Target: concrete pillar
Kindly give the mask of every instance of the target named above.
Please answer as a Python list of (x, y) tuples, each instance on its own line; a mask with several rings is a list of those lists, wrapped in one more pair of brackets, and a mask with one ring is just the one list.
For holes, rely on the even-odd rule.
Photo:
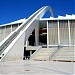
[(6, 35), (6, 27), (5, 25), (4, 32), (4, 38), (2, 39), (5, 39)]
[(11, 33), (13, 31), (12, 28), (12, 24), (11, 27)]
[(19, 24), (18, 22), (18, 26), (19, 28)]
[(30, 49), (30, 57), (32, 55), (32, 51)]
[(48, 27), (49, 29), (48, 24), (48, 20), (47, 22), (47, 49), (49, 46), (49, 36)]
[(58, 21), (58, 47), (60, 44), (60, 36), (59, 25), (59, 19)]
[(37, 25), (35, 29), (35, 45), (38, 46), (39, 44), (39, 25)]
[(68, 24), (69, 36), (69, 46), (71, 46), (71, 39), (70, 28), (70, 21), (68, 19)]
[(26, 47), (30, 46), (29, 45), (29, 41), (27, 39), (26, 41)]

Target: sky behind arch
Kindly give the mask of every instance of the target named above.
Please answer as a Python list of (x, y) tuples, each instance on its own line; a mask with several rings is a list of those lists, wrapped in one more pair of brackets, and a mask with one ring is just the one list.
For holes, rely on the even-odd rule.
[[(75, 5), (75, 0), (0, 0), (0, 24), (9, 23), (10, 22), (24, 18), (27, 18), (40, 8), (43, 6), (51, 6), (53, 10), (54, 14), (54, 18), (55, 17), (59, 16), (57, 15), (66, 16), (64, 15), (69, 14), (70, 15), (75, 13), (74, 6), (75, 8), (74, 3)], [(48, 14), (44, 17), (49, 17), (49, 13), (46, 13)]]

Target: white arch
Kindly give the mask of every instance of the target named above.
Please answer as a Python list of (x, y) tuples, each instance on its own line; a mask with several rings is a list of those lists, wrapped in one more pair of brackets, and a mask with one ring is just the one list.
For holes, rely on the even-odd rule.
[(52, 18), (53, 17), (54, 17), (53, 11), (51, 7), (49, 6), (45, 6), (43, 12), (42, 11), (42, 15), (43, 13), (42, 18), (46, 12), (49, 11)]
[[(52, 18), (53, 17), (54, 17), (52, 8), (49, 6), (46, 6), (42, 7), (41, 11), (36, 15), (39, 15), (39, 17), (37, 17), (38, 19), (42, 18), (47, 11), (49, 11)], [(34, 15), (37, 11), (40, 11), (38, 10), (33, 14), (30, 16)]]
[[(13, 54), (12, 53), (13, 57), (12, 59), (16, 58), (15, 57), (15, 55), (20, 55), (18, 56), (21, 57), (23, 56), (22, 51), (23, 53), (24, 45), (23, 46), (24, 42), (22, 42), (23, 41), (25, 40), (26, 41), (32, 32), (35, 28), (36, 27), (35, 22), (38, 22), (39, 19), (42, 18), (45, 13), (49, 10), (52, 17), (53, 17), (53, 12), (51, 8), (52, 7), (46, 6), (45, 6), (43, 7), (38, 10), (33, 14), (24, 22), (12, 33), (5, 39), (1, 42), (3, 43), (0, 43), (0, 52), (1, 50), (0, 55), (0, 59), (3, 59), (4, 57), (4, 61), (6, 59), (11, 59), (11, 57), (7, 57), (11, 54), (12, 52)], [(21, 43), (22, 43), (21, 47), (18, 46), (18, 42), (19, 44), (21, 40)], [(16, 54), (15, 54), (14, 56), (15, 51), (17, 51), (15, 52), (20, 54)], [(22, 52), (17, 52), (18, 51), (16, 50), (20, 51)], [(4, 56), (8, 56), (6, 57)], [(17, 46), (17, 49), (16, 48)]]
[[(38, 10), (27, 19), (27, 21), (31, 20), (31, 23), (30, 21), (29, 25), (26, 26), (24, 30), (24, 33), (27, 29), (27, 28), (31, 26), (31, 28), (34, 28), (30, 31), (32, 32), (35, 27), (35, 26), (30, 25), (36, 20), (38, 20), (43, 17), (46, 12), (49, 11), (50, 11), (51, 17), (54, 17), (52, 9), (50, 6), (45, 6), (43, 7)], [(26, 39), (28, 39), (29, 35), (28, 37), (28, 33), (26, 36)], [(26, 23), (26, 21), (25, 21), (23, 25), (27, 24)]]

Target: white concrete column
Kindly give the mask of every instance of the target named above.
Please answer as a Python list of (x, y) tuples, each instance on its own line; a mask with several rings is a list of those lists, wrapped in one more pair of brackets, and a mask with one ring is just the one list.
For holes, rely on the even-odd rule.
[(39, 25), (37, 25), (35, 29), (35, 45), (38, 46), (39, 44)]
[(68, 24), (69, 36), (69, 46), (71, 46), (71, 39), (70, 28), (70, 21), (68, 19)]
[(59, 26), (59, 19), (58, 21), (58, 45), (60, 45), (60, 37)]
[(19, 28), (19, 24), (18, 22), (18, 26)]
[(47, 49), (49, 46), (49, 37), (48, 26), (48, 20), (47, 22)]
[(11, 33), (12, 31), (12, 24), (11, 26)]
[(30, 57), (32, 55), (32, 51), (30, 49)]
[(6, 27), (5, 25), (4, 32), (4, 38), (2, 39), (5, 39), (6, 35)]
[(27, 39), (26, 41), (26, 47), (30, 46), (29, 45), (29, 41)]

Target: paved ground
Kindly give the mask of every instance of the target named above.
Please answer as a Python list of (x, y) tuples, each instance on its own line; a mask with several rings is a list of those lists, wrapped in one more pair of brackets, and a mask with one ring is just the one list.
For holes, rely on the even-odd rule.
[(24, 61), (15, 61), (9, 62), (11, 61), (5, 62), (0, 62), (0, 75), (57, 75), (55, 74), (60, 75), (74, 75), (74, 66), (75, 68), (74, 62), (58, 62), (54, 61), (56, 62), (50, 61), (30, 61), (26, 60)]

